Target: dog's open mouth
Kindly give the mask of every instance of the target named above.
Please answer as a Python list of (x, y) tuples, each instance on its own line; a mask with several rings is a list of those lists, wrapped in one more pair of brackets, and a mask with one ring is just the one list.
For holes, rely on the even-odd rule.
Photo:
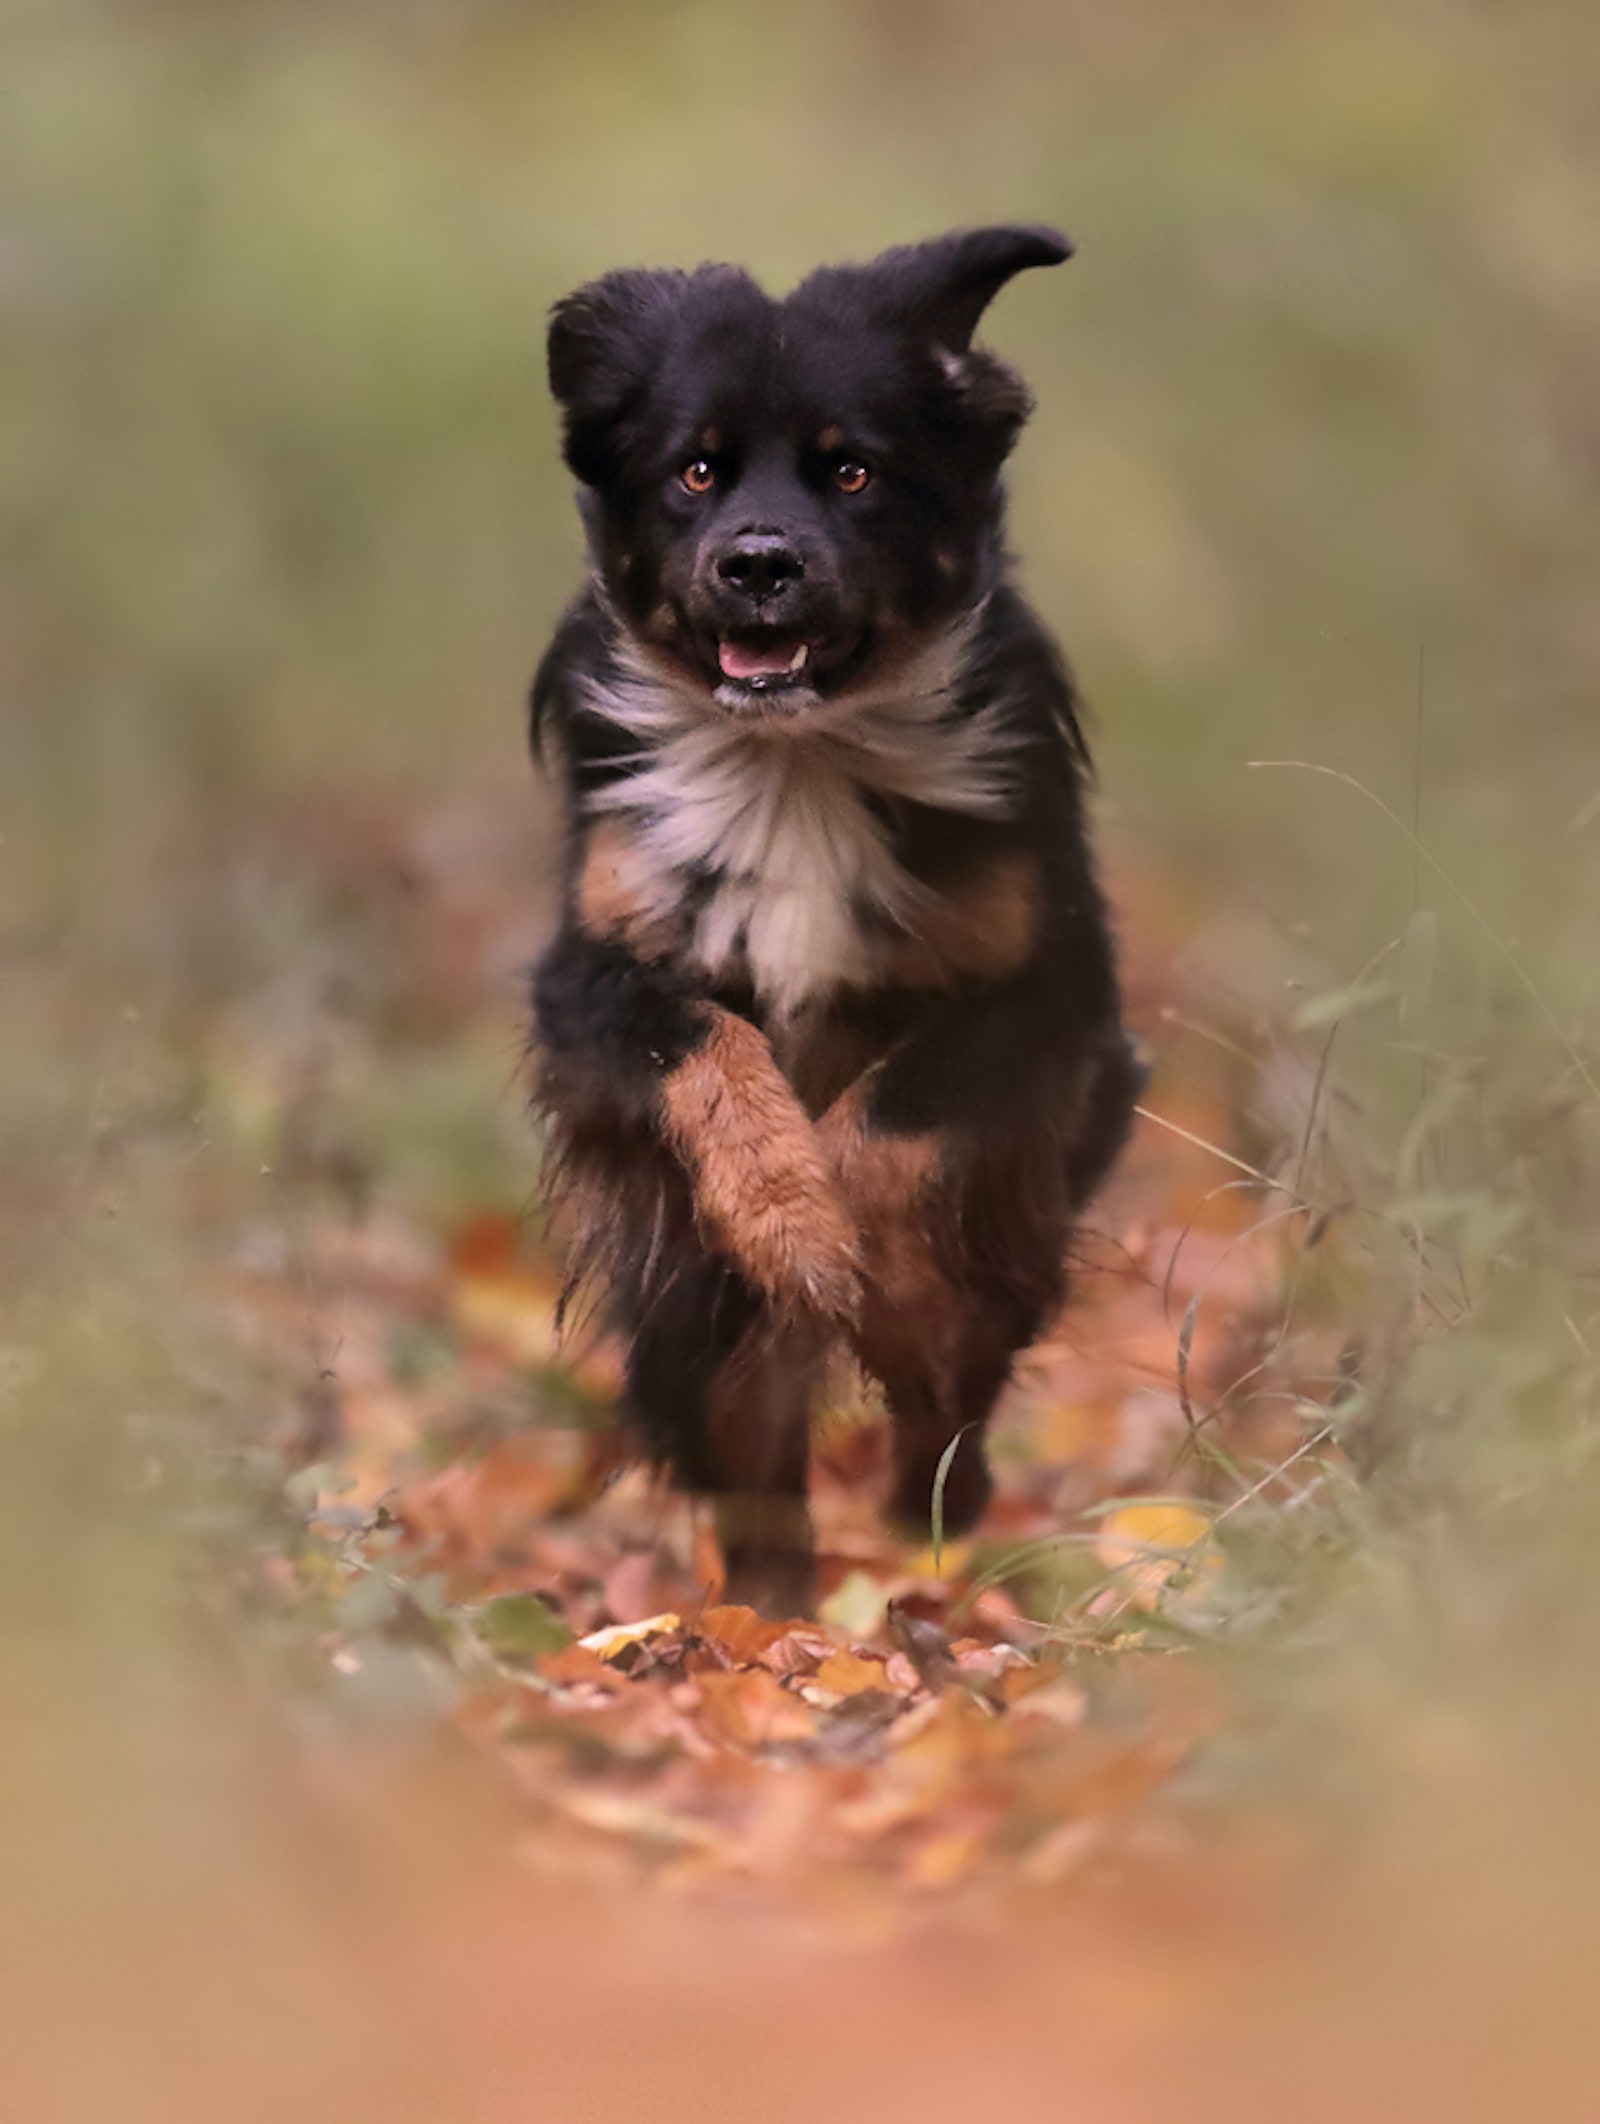
[(833, 635), (775, 630), (701, 636), (700, 663), (718, 704), (736, 716), (784, 723), (803, 718), (846, 684), (870, 653), (870, 636), (864, 634), (847, 644)]
[(772, 690), (802, 680), (811, 658), (811, 644), (802, 638), (779, 637), (757, 643), (741, 643), (725, 637), (718, 644), (719, 666), (724, 679), (758, 691)]

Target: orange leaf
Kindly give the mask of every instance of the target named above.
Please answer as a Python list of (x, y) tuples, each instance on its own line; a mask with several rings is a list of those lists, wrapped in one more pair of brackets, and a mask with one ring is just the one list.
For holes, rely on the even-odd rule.
[(739, 1665), (748, 1665), (760, 1660), (778, 1642), (789, 1634), (789, 1625), (769, 1621), (757, 1615), (752, 1608), (736, 1605), (715, 1605), (704, 1612), (697, 1625), (697, 1634), (723, 1651)]
[(838, 1695), (852, 1695), (868, 1689), (882, 1689), (888, 1687), (885, 1666), (876, 1659), (861, 1657), (851, 1651), (832, 1652), (822, 1663), (813, 1679), (817, 1686)]
[(702, 1675), (697, 1679), (701, 1698), (700, 1725), (707, 1735), (727, 1747), (756, 1748), (776, 1741), (810, 1738), (815, 1723), (807, 1707), (781, 1685), (777, 1678), (761, 1667), (752, 1667), (738, 1671)]

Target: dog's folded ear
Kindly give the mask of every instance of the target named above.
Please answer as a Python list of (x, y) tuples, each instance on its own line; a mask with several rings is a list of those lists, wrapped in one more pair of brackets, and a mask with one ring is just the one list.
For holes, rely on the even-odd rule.
[(581, 287), (555, 305), (550, 316), (547, 351), (549, 386), (563, 413), (565, 456), (577, 478), (593, 486), (604, 478), (610, 461), (609, 438), (647, 383), (661, 345), (680, 306), (689, 276), (675, 271), (626, 270), (614, 272)]
[(937, 346), (953, 354), (965, 353), (983, 313), (1002, 288), (1021, 270), (1061, 263), (1072, 255), (1072, 244), (1056, 231), (1045, 227), (1007, 225), (954, 232), (929, 241), (888, 251), (865, 267), (880, 313), (903, 328), (926, 336)]
[(1073, 254), (1070, 242), (1053, 229), (1021, 224), (955, 231), (919, 244), (892, 249), (863, 265), (822, 269), (796, 292), (837, 313), (866, 315), (911, 344), (936, 382), (938, 415), (956, 421), (954, 431), (975, 441), (999, 464), (1031, 411), (1031, 397), (1021, 377), (995, 355), (970, 343), (987, 306), (1014, 275), (1030, 268), (1061, 263)]

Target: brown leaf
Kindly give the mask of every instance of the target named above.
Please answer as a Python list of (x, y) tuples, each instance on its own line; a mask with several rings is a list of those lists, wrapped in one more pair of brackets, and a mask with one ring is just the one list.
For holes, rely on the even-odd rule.
[(888, 1610), (888, 1626), (894, 1642), (913, 1666), (922, 1685), (935, 1692), (957, 1677), (957, 1663), (951, 1655), (949, 1637), (938, 1624), (917, 1616), (901, 1601), (891, 1601)]
[(599, 1683), (610, 1689), (618, 1685), (619, 1679), (597, 1652), (581, 1641), (575, 1641), (556, 1652), (544, 1655), (537, 1662), (537, 1671), (546, 1680), (563, 1688), (583, 1683)]
[(791, 1629), (775, 1641), (761, 1656), (761, 1664), (779, 1676), (812, 1675), (833, 1650), (832, 1642), (820, 1633)]
[(695, 1627), (698, 1636), (722, 1650), (739, 1666), (759, 1662), (791, 1633), (792, 1625), (767, 1621), (746, 1605), (717, 1605), (704, 1611)]
[(701, 1729), (725, 1746), (737, 1749), (757, 1749), (777, 1742), (807, 1739), (815, 1730), (814, 1715), (765, 1668), (750, 1667), (735, 1671), (698, 1676)]

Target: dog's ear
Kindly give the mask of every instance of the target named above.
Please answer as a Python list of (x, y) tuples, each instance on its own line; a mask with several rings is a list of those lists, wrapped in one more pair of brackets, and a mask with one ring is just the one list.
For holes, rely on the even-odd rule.
[(565, 459), (576, 476), (588, 485), (602, 485), (612, 466), (617, 429), (646, 388), (663, 343), (682, 304), (690, 276), (678, 271), (616, 271), (579, 288), (556, 304), (550, 316), (547, 353), (550, 390), (562, 409)]
[(921, 342), (932, 356), (949, 396), (946, 402), (1003, 459), (1032, 409), (1032, 398), (1021, 376), (992, 352), (971, 347), (972, 335), (989, 303), (1016, 273), (1034, 267), (1061, 263), (1073, 254), (1067, 238), (1048, 228), (1008, 225), (955, 232), (919, 245), (888, 251), (865, 268), (875, 312), (891, 327)]
[(902, 328), (923, 335), (950, 354), (965, 353), (984, 311), (1009, 280), (1022, 270), (1061, 263), (1072, 255), (1071, 243), (1056, 231), (1042, 227), (1007, 225), (954, 232), (921, 244), (888, 251), (866, 267), (880, 313)]

